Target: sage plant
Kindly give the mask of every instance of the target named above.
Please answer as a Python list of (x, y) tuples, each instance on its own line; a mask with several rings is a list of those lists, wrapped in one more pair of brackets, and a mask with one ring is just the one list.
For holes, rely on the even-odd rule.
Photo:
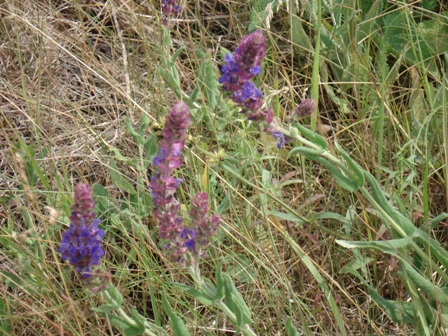
[(92, 191), (89, 185), (84, 183), (80, 183), (75, 186), (74, 203), (71, 209), (72, 211), (70, 218), (70, 226), (68, 230), (63, 233), (60, 247), (58, 250), (62, 256), (62, 260), (69, 260), (70, 264), (74, 266), (76, 271), (80, 274), (81, 278), (88, 281), (95, 273), (93, 268), (98, 265), (102, 256), (104, 256), (104, 251), (101, 244), (105, 232), (97, 227), (100, 222), (100, 218), (96, 218), (96, 213), (94, 212), (95, 202), (92, 196)]
[[(260, 122), (264, 121), (267, 125), (264, 131), (270, 132), (277, 141), (277, 148), (281, 148), (292, 139), (284, 133), (274, 120), (274, 116), (271, 108), (263, 108), (263, 104), (262, 93), (251, 80), (253, 77), (261, 72), (261, 64), (262, 60), (265, 55), (267, 46), (266, 39), (260, 29), (259, 29), (243, 37), (234, 53), (228, 53), (224, 59), (225, 63), (221, 69), (222, 74), (218, 81), (222, 84), (222, 89), (230, 94), (233, 101), (238, 105), (242, 107), (241, 113), (246, 115), (248, 119), (256, 122)], [(310, 115), (316, 107), (315, 101), (306, 98), (298, 107), (293, 117)]]
[(267, 43), (262, 31), (259, 29), (245, 36), (244, 36), (234, 53), (228, 53), (224, 59), (225, 63), (221, 69), (222, 74), (218, 82), (222, 84), (222, 89), (230, 94), (233, 101), (237, 104), (242, 107), (241, 113), (246, 115), (248, 119), (257, 122), (266, 121), (269, 125), (272, 121), (274, 115), (270, 109), (262, 109), (263, 101), (261, 92), (251, 80), (256, 75), (261, 73), (261, 62), (266, 52)]
[(211, 217), (207, 216), (208, 210), (208, 201), (206, 193), (200, 193), (194, 198), (190, 210), (191, 222), (189, 227), (185, 226), (183, 218), (179, 214), (180, 205), (174, 195), (182, 179), (173, 177), (175, 170), (181, 166), (183, 162), (181, 151), (184, 146), (185, 139), (190, 122), (190, 113), (187, 106), (184, 102), (177, 102), (169, 112), (163, 127), (159, 153), (154, 159), (155, 172), (150, 181), (153, 199), (153, 214), (158, 223), (160, 237), (163, 242), (163, 248), (178, 262), (184, 266), (186, 262), (186, 254), (188, 253), (193, 264), (199, 255), (205, 255), (201, 251), (201, 247), (205, 247), (208, 243), (208, 238), (214, 234), (219, 224), (219, 216), (215, 215)]

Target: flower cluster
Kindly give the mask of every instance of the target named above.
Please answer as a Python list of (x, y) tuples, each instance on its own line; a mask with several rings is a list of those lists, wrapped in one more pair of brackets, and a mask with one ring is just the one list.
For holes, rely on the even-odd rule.
[(101, 257), (105, 254), (101, 244), (104, 233), (98, 226), (100, 219), (96, 217), (94, 210), (95, 204), (92, 195), (92, 191), (88, 184), (80, 183), (75, 186), (74, 204), (72, 207), (72, 212), (70, 218), (71, 223), (69, 229), (63, 233), (60, 247), (58, 251), (62, 254), (62, 258), (64, 261), (68, 259), (70, 263), (74, 266), (83, 279), (87, 279), (91, 278), (93, 274), (92, 267), (98, 265)]
[(186, 245), (190, 253), (191, 253), (195, 256), (205, 256), (204, 248), (209, 244), (211, 238), (215, 233), (219, 226), (220, 220), (220, 216), (216, 214), (212, 216), (207, 215), (209, 210), (208, 201), (208, 197), (206, 193), (201, 192), (201, 193), (196, 194), (190, 206), (189, 213), (191, 221), (188, 229), (185, 228), (181, 234), (186, 240)]
[[(176, 14), (176, 13), (180, 12), (181, 8), (181, 6), (180, 5), (176, 5), (176, 1), (174, 0), (162, 0), (162, 4), (161, 7), (162, 11), (166, 17), (169, 17)], [(164, 26), (168, 24), (168, 20), (164, 18), (163, 22)]]
[[(174, 196), (176, 190), (182, 180), (173, 176), (175, 169), (179, 168), (183, 162), (181, 154), (190, 120), (190, 114), (187, 105), (183, 102), (177, 102), (169, 112), (162, 133), (163, 138), (160, 145), (159, 154), (154, 158), (155, 174), (151, 177), (150, 186), (153, 197), (153, 214), (159, 224), (159, 236), (165, 242), (164, 248), (175, 257), (175, 260), (182, 264), (185, 263), (184, 253), (190, 252), (194, 256), (199, 255), (196, 244), (206, 245), (206, 234), (214, 233), (219, 223), (219, 217), (207, 217), (208, 203), (206, 194), (200, 194), (198, 200), (193, 202), (192, 209), (200, 208), (200, 210), (191, 210), (192, 218), (192, 224), (190, 228), (185, 227), (183, 219), (179, 214), (180, 205)], [(194, 216), (199, 212), (203, 222), (199, 223)], [(203, 199), (205, 196), (205, 204)]]
[(224, 59), (225, 63), (221, 69), (222, 74), (218, 81), (222, 84), (223, 90), (229, 92), (233, 101), (242, 107), (242, 113), (247, 115), (248, 119), (258, 122), (265, 120), (268, 124), (272, 122), (273, 114), (269, 109), (263, 110), (261, 108), (263, 104), (262, 95), (261, 91), (250, 81), (253, 77), (261, 72), (261, 62), (266, 52), (267, 43), (262, 31), (258, 29), (250, 34), (244, 36), (233, 54), (229, 52)]
[(315, 109), (316, 111), (317, 106), (315, 101), (309, 98), (306, 98), (298, 105), (293, 116), (293, 118), (297, 118), (310, 116)]

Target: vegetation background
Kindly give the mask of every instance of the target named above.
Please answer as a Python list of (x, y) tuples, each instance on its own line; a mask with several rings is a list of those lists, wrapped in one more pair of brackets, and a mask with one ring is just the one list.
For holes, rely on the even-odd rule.
[[(106, 237), (105, 265), (124, 296), (126, 307), (136, 307), (140, 313), (166, 328), (167, 317), (162, 308), (160, 292), (166, 291), (171, 305), (194, 335), (233, 335), (234, 328), (215, 309), (203, 305), (171, 282), (190, 283), (187, 273), (164, 257), (157, 244), (157, 232), (150, 212), (151, 202), (147, 176), (167, 110), (185, 93), (197, 93), (181, 177), (185, 180), (177, 197), (185, 204), (196, 191), (208, 191), (214, 211), (220, 213), (224, 220), (208, 257), (202, 264), (202, 272), (211, 280), (218, 263), (231, 275), (253, 314), (253, 328), (261, 335), (284, 335), (288, 316), (303, 335), (340, 334), (339, 324), (343, 324), (348, 335), (415, 333), (412, 323), (398, 323), (368, 292), (371, 287), (384, 299), (409, 303), (397, 259), (377, 250), (349, 250), (336, 243), (335, 239), (359, 241), (390, 240), (390, 236), (374, 210), (359, 196), (340, 187), (325, 168), (300, 156), (289, 155), (290, 146), (278, 151), (274, 138), (249, 122), (222, 96), (211, 102), (206, 90), (218, 76), (225, 49), (234, 50), (242, 36), (260, 26), (268, 40), (268, 51), (258, 83), (278, 120), (286, 124), (298, 104), (309, 95), (312, 84), (318, 95), (318, 118), (301, 118), (301, 124), (317, 129), (332, 148), (337, 141), (361, 166), (376, 177), (394, 206), (421, 227), (448, 208), (447, 66), (448, 40), (447, 4), (443, 1), (323, 0), (320, 15), (316, 1), (272, 1), (182, 0), (182, 12), (169, 20), (169, 40), (164, 33), (159, 1), (117, 0), (52, 1), (13, 0), (0, 3), (0, 335), (117, 335), (109, 320), (91, 309), (101, 304), (101, 297), (87, 294), (57, 253), (61, 232), (67, 228), (74, 184), (79, 180), (92, 184)], [(340, 316), (336, 317), (316, 279), (303, 262), (302, 254), (307, 255), (325, 280), (335, 298)], [(444, 220), (427, 230), (442, 246), (447, 247), (447, 224)], [(318, 28), (321, 38), (317, 85), (312, 73)], [(436, 283), (437, 279), (423, 265), (420, 270)], [(434, 317), (443, 321), (444, 309), (440, 306)], [(445, 334), (444, 323), (434, 329), (434, 334)], [(229, 163), (233, 169), (222, 167), (223, 162)]]

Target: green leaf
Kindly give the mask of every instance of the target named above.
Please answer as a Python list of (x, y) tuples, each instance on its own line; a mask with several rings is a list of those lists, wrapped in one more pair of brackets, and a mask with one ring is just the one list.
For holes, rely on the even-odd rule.
[(290, 317), (288, 317), (286, 321), (286, 327), (287, 335), (290, 336), (299, 336), (299, 333), (295, 327), (292, 323), (292, 318)]
[[(145, 326), (146, 319), (134, 308), (131, 308), (130, 310), (130, 314), (134, 321), (136, 325), (134, 326), (132, 326), (133, 331), (131, 332), (137, 332), (133, 335), (136, 335), (144, 333), (146, 329)], [(128, 333), (130, 328), (126, 328), (128, 329), (125, 329), (125, 334), (127, 331)]]
[(251, 313), (249, 308), (246, 304), (240, 292), (236, 288), (231, 278), (228, 274), (224, 273), (222, 276), (224, 282), (225, 290), (225, 303), (237, 317), (237, 326), (242, 327), (247, 324), (252, 323), (251, 317)]
[(109, 320), (111, 321), (114, 326), (121, 330), (126, 330), (124, 329), (129, 328), (129, 324), (122, 318), (118, 316), (114, 315), (108, 315)]
[(352, 249), (355, 248), (364, 248), (375, 249), (388, 254), (396, 256), (401, 258), (398, 249), (410, 247), (409, 246), (412, 242), (412, 237), (407, 237), (405, 238), (395, 239), (384, 241), (354, 241), (336, 240), (336, 243), (346, 248)]
[(123, 297), (121, 293), (115, 286), (111, 285), (110, 284), (108, 290), (107, 288), (108, 293), (113, 301), (113, 304), (117, 304), (115, 305), (122, 306), (123, 304)]
[(329, 170), (332, 176), (341, 187), (351, 192), (357, 191), (359, 187), (358, 186), (353, 180), (345, 176), (339, 169), (334, 166), (328, 161), (320, 157), (311, 155), (304, 155), (307, 157), (322, 164), (323, 165)]
[(154, 136), (150, 135), (146, 140), (143, 146), (146, 153), (144, 165), (146, 170), (149, 166), (156, 154), (158, 150), (157, 144)]
[(389, 318), (393, 321), (400, 324), (414, 324), (415, 321), (414, 310), (412, 303), (408, 302), (387, 300), (385, 299), (372, 288), (371, 288), (369, 292), (370, 297), (381, 307), (383, 308)]
[(418, 229), (414, 235), (414, 241), (424, 246), (426, 250), (431, 250), (431, 255), (439, 261), (445, 269), (448, 269), (448, 252), (441, 245), (438, 241), (430, 237), (425, 231)]
[(126, 132), (131, 135), (136, 143), (140, 145), (144, 144), (143, 143), (143, 136), (136, 131), (133, 126), (129, 118), (125, 118), (124, 120)]
[(336, 147), (340, 153), (344, 160), (352, 171), (353, 171), (354, 175), (352, 178), (359, 187), (360, 187), (364, 186), (365, 182), (364, 170), (360, 167), (358, 163), (352, 159), (350, 155), (337, 143), (339, 142), (335, 142)]
[[(400, 226), (403, 231), (409, 236), (413, 235), (416, 229), (411, 220), (406, 217), (393, 207), (391, 203), (385, 198), (384, 192), (381, 188), (379, 183), (373, 175), (366, 171), (364, 172), (365, 176), (369, 183), (371, 188), (371, 195), (382, 209), (391, 217), (395, 224)], [(390, 225), (390, 223), (387, 218), (382, 218), (386, 223)], [(381, 216), (380, 211), (377, 215)]]
[(132, 185), (128, 180), (124, 178), (122, 174), (119, 173), (118, 168), (113, 160), (111, 160), (110, 165), (109, 172), (111, 177), (112, 183), (116, 186), (121, 190), (128, 192), (130, 194), (134, 195), (136, 192)]
[(201, 303), (207, 306), (209, 306), (213, 304), (214, 303), (214, 299), (209, 296), (205, 293), (190, 286), (180, 283), (173, 283), (174, 286), (186, 292), (194, 297)]
[(410, 265), (406, 263), (402, 263), (404, 270), (409, 278), (417, 288), (428, 296), (431, 300), (439, 302), (445, 305), (448, 303), (448, 289), (444, 289), (437, 286), (434, 282), (429, 280), (420, 274), (415, 268)]
[(173, 312), (164, 292), (162, 292), (162, 304), (164, 308), (165, 312), (166, 312), (170, 319), (170, 325), (174, 333), (174, 336), (189, 336), (190, 334), (187, 328), (182, 320), (177, 314)]
[(295, 125), (301, 134), (303, 135), (310, 141), (324, 150), (326, 149), (328, 144), (325, 138), (319, 134), (301, 125), (300, 123), (296, 123)]
[(292, 148), (288, 154), (288, 158), (289, 157), (292, 155), (297, 153), (303, 155), (307, 157), (310, 155), (320, 155), (324, 153), (326, 151), (323, 149), (315, 149), (303, 146), (300, 146)]
[(281, 212), (281, 211), (270, 210), (269, 209), (268, 214), (276, 217), (282, 220), (286, 220), (290, 222), (293, 222), (301, 224), (305, 222), (304, 221), (293, 214)]
[(10, 319), (13, 312), (12, 310), (10, 314), (8, 311), (7, 306), (4, 300), (5, 299), (0, 298), (0, 332), (1, 332), (5, 335), (7, 335), (11, 333), (11, 324)]
[(217, 285), (217, 291), (216, 295), (214, 299), (216, 303), (218, 303), (222, 301), (224, 299), (225, 295), (225, 286), (224, 281), (222, 275), (221, 266), (222, 268), (222, 263), (219, 263), (216, 268), (215, 277)]
[(100, 213), (105, 212), (109, 207), (109, 196), (108, 192), (102, 185), (98, 184), (94, 184), (93, 187), (93, 194), (95, 199), (97, 203), (97, 207)]
[(348, 218), (341, 215), (337, 213), (331, 212), (322, 212), (313, 216), (313, 222), (314, 220), (327, 219), (332, 219), (337, 220), (343, 223), (348, 224), (350, 223), (350, 220)]
[(391, 14), (386, 17), (384, 21), (385, 25), (384, 32), (384, 40), (388, 45), (391, 52), (397, 56), (403, 53), (406, 61), (410, 64), (417, 64), (422, 61), (424, 66), (431, 74), (437, 74), (437, 69), (434, 60), (434, 56), (448, 52), (448, 29), (446, 15), (440, 15), (436, 18), (431, 20), (426, 20), (418, 24), (414, 20), (406, 11), (402, 10), (397, 13)]
[(448, 218), (448, 214), (446, 213), (442, 213), (440, 214), (431, 220), (420, 227), (420, 230), (424, 231), (422, 232), (427, 232), (431, 231), (443, 220), (447, 218)]
[(109, 313), (120, 307), (120, 305), (113, 303), (109, 304), (105, 304), (95, 308), (92, 308), (93, 311), (100, 313)]
[(207, 105), (211, 107), (214, 110), (217, 106), (217, 97), (220, 95), (219, 84), (217, 79), (213, 61), (209, 53), (205, 53), (201, 51), (197, 51), (198, 58), (201, 58), (201, 62), (199, 74), (198, 79), (198, 87), (200, 91), (207, 100)]
[(143, 334), (145, 330), (145, 327), (142, 331), (141, 328), (132, 327), (128, 327), (124, 329), (123, 332), (125, 336), (135, 336)]

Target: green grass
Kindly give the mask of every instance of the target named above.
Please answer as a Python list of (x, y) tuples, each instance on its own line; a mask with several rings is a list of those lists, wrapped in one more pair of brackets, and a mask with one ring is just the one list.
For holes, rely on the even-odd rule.
[[(259, 335), (286, 335), (285, 322), (289, 316), (302, 335), (361, 334), (444, 334), (446, 326), (443, 301), (433, 312), (432, 326), (398, 323), (370, 296), (372, 288), (384, 299), (413, 303), (417, 314), (426, 314), (432, 297), (413, 293), (424, 287), (409, 270), (402, 271), (406, 261), (435, 286), (446, 288), (444, 278), (435, 271), (443, 261), (425, 265), (414, 250), (393, 247), (397, 257), (372, 247), (348, 249), (335, 240), (371, 242), (398, 239), (366, 194), (346, 191), (324, 165), (289, 152), (296, 142), (278, 151), (275, 140), (259, 126), (248, 122), (223, 95), (213, 96), (225, 48), (233, 51), (249, 27), (261, 27), (270, 47), (263, 63), (263, 73), (256, 80), (279, 122), (286, 124), (295, 108), (306, 95), (318, 99), (318, 110), (309, 118), (300, 119), (302, 125), (318, 131), (328, 143), (328, 151), (341, 158), (337, 143), (363, 168), (375, 176), (393, 207), (444, 247), (447, 239), (445, 219), (433, 226), (427, 224), (447, 208), (448, 192), (447, 96), (446, 56), (448, 52), (448, 8), (440, 1), (403, 2), (391, 1), (323, 1), (320, 15), (315, 1), (299, 1), (302, 7), (295, 8), (294, 1), (278, 6), (276, 1), (186, 1), (168, 31), (162, 26), (158, 1), (124, 1), (92, 2), (12, 0), (0, 6), (0, 236), (0, 335), (110, 335), (119, 333), (109, 319), (91, 309), (104, 303), (104, 296), (88, 294), (74, 278), (72, 267), (62, 262), (57, 251), (62, 232), (68, 227), (74, 185), (80, 180), (93, 185), (102, 227), (106, 232), (104, 265), (112, 274), (112, 281), (122, 293), (126, 312), (135, 307), (144, 316), (172, 334), (162, 297), (165, 292), (169, 303), (193, 335), (230, 335), (236, 329), (216, 307), (204, 305), (172, 283), (192, 284), (189, 273), (168, 259), (159, 248), (155, 221), (152, 217), (148, 173), (164, 119), (173, 102), (200, 88), (192, 113), (193, 119), (186, 144), (185, 163), (179, 174), (184, 180), (176, 196), (185, 205), (197, 191), (209, 192), (212, 211), (221, 214), (223, 221), (209, 252), (211, 256), (200, 263), (203, 276), (215, 282), (215, 270), (219, 265), (233, 280), (252, 313), (252, 329)], [(316, 47), (318, 22), (321, 44)], [(431, 258), (435, 251), (421, 248)]]

